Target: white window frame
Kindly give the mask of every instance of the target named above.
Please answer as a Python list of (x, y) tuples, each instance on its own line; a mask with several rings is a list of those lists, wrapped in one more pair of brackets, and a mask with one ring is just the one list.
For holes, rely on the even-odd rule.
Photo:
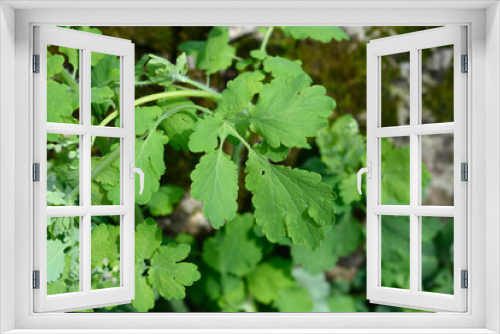
[[(461, 270), (467, 270), (467, 238), (466, 234), (467, 220), (467, 188), (468, 182), (462, 181), (460, 173), (461, 163), (467, 163), (467, 139), (466, 126), (467, 104), (467, 73), (461, 73), (461, 56), (467, 54), (466, 27), (456, 25), (373, 40), (367, 46), (367, 162), (371, 169), (367, 184), (367, 297), (373, 303), (414, 308), (423, 310), (463, 312), (467, 310), (467, 290), (461, 287)], [(454, 217), (454, 247), (453, 294), (431, 293), (422, 290), (421, 233), (422, 228), (421, 217)], [(453, 118), (451, 122), (442, 123), (422, 124), (421, 120), (422, 96), (421, 88), (422, 78), (421, 50), (448, 45), (452, 45), (454, 58), (453, 69), (454, 78), (453, 91)], [(422, 164), (421, 140), (422, 135), (453, 134), (454, 150), (453, 173), (454, 206), (422, 206), (421, 182)], [(405, 52), (409, 53), (410, 67), (409, 84), (410, 88), (409, 125), (384, 127), (382, 123), (381, 78), (384, 74), (381, 68), (381, 57)], [(382, 260), (381, 252), (383, 240), (382, 217), (388, 215), (408, 217), (410, 245), (408, 252), (410, 259), (410, 286), (408, 290), (382, 286)], [(400, 137), (408, 137), (410, 146), (409, 181), (410, 202), (406, 205), (382, 205), (381, 200), (382, 189), (381, 180), (381, 138)]]
[[(86, 309), (95, 307), (130, 303), (134, 297), (135, 283), (135, 243), (135, 227), (134, 210), (135, 202), (134, 179), (129, 176), (135, 160), (134, 68), (134, 45), (128, 40), (48, 26), (35, 26), (34, 31), (34, 52), (39, 55), (39, 73), (33, 74), (34, 104), (33, 110), (34, 134), (34, 162), (39, 164), (39, 181), (33, 184), (34, 221), (34, 244), (33, 269), (39, 271), (39, 288), (34, 290), (34, 312), (67, 311)], [(47, 295), (47, 236), (46, 219), (55, 217), (80, 217), (79, 239), (80, 287), (79, 292)], [(47, 45), (56, 45), (79, 50), (80, 56), (79, 108), (80, 124), (68, 124), (47, 122)], [(47, 206), (47, 139), (47, 133), (74, 135), (78, 136), (80, 149), (79, 180), (80, 206)], [(91, 126), (91, 73), (90, 62), (92, 51), (120, 57), (120, 125), (115, 127)], [(120, 216), (120, 285), (112, 288), (96, 290), (91, 289), (91, 216)], [(107, 205), (99, 206), (91, 205), (91, 141), (93, 136), (119, 139), (120, 181), (120, 205)]]
[[(7, 1), (0, 2), (0, 108), (0, 308), (0, 331), (16, 333), (77, 333), (77, 329), (93, 329), (92, 333), (144, 333), (147, 329), (159, 333), (229, 333), (238, 332), (293, 333), (313, 332), (322, 333), (500, 333), (500, 247), (500, 205), (500, 153), (499, 116), (500, 98), (500, 13), (497, 1), (336, 1), (197, 2), (117, 1)], [(28, 97), (32, 94), (31, 63), (32, 27), (37, 24), (84, 25), (305, 25), (385, 25), (466, 25), (469, 29), (469, 77), (468, 151), (470, 155), (468, 202), (469, 237), (468, 250), (469, 285), (468, 294), (468, 313), (410, 313), (269, 314), (33, 314), (31, 282), (32, 208), (31, 200), (32, 110)]]

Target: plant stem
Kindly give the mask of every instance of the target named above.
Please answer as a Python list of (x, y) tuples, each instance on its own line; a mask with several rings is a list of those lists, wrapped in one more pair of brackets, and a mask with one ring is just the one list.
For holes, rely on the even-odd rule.
[(59, 73), (61, 74), (61, 78), (73, 91), (74, 92), (79, 94), (79, 87), (78, 85), (72, 76), (64, 69)]
[(97, 125), (99, 126), (105, 126), (109, 123), (119, 115), (119, 110), (117, 109), (108, 115), (102, 122)]
[(269, 41), (269, 39), (274, 29), (274, 27), (272, 26), (270, 27), (269, 27), (265, 35), (261, 45), (260, 50), (265, 52), (267, 53), (266, 49)]
[(206, 98), (214, 100), (220, 99), (219, 94), (212, 91), (185, 90), (180, 91), (172, 91), (159, 93), (146, 96), (138, 99), (134, 101), (134, 106), (138, 106), (150, 102), (164, 99), (186, 97), (197, 97)]
[(208, 88), (209, 82), (209, 77), (207, 74), (207, 85), (204, 85), (196, 81), (191, 79), (188, 77), (183, 76), (179, 78), (179, 81), (185, 83), (189, 84), (203, 91), (204, 91), (217, 94), (216, 92), (209, 87)]

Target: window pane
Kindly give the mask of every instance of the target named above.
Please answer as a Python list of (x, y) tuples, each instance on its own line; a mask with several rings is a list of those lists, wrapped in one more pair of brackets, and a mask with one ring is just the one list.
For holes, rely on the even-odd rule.
[(102, 289), (116, 287), (120, 287), (120, 216), (93, 216), (91, 219), (91, 264), (92, 268), (91, 273), (91, 286), (92, 290)]
[(438, 135), (429, 135), (421, 136), (422, 168), (422, 204), (427, 205), (454, 206), (454, 134), (440, 134)]
[(80, 140), (79, 136), (74, 135), (47, 134), (47, 206), (66, 206), (79, 205), (79, 191), (80, 169), (79, 164), (80, 160), (79, 153), (79, 144)]
[(113, 55), (91, 52), (91, 90), (92, 112), (91, 119), (92, 125), (119, 127), (120, 92), (120, 57)]
[(421, 77), (422, 83), (422, 124), (444, 122), (453, 122), (454, 118), (454, 86), (453, 45), (445, 46), (421, 50), (422, 68), (422, 73)]
[(80, 251), (79, 242), (80, 238), (79, 221), (79, 217), (55, 217), (51, 218), (47, 218), (47, 294), (50, 295), (80, 291), (79, 283), (80, 263)]
[(410, 113), (409, 105), (410, 93), (410, 86), (409, 82), (410, 74), (410, 52), (387, 55), (381, 57), (381, 125), (384, 127), (392, 126), (409, 125)]
[(453, 250), (454, 240), (454, 219), (452, 218), (421, 217), (422, 253), (422, 291), (450, 294), (454, 294), (454, 290), (453, 286), (454, 282), (453, 278), (454, 270), (454, 254)]
[(409, 137), (393, 137), (391, 138), (382, 138), (381, 141), (381, 202), (382, 205), (410, 205), (410, 158)]
[(47, 122), (78, 124), (80, 119), (79, 82), (79, 62), (80, 50), (52, 45), (47, 45)]
[(92, 167), (91, 201), (91, 205), (120, 205), (121, 202), (120, 197), (120, 138), (96, 137), (92, 137), (91, 163)]
[(406, 289), (410, 289), (410, 220), (408, 216), (381, 216), (381, 248), (382, 286), (387, 287)]

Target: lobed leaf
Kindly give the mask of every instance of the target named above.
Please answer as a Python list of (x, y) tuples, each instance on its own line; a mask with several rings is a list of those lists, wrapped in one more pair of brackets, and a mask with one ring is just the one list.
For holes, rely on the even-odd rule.
[(259, 93), (263, 85), (261, 81), (266, 77), (260, 72), (254, 71), (256, 72), (247, 72), (239, 75), (233, 80), (228, 82), (227, 87), (221, 94), (221, 99), (216, 110), (216, 111), (220, 113), (226, 118), (242, 111), (247, 108), (249, 103), (255, 94)]
[(221, 149), (207, 154), (203, 156), (193, 172), (191, 173), (192, 185), (192, 196), (197, 200), (203, 201), (203, 214), (209, 219), (212, 226), (217, 229), (224, 225), (225, 221), (233, 219), (235, 217), (238, 206), (236, 201), (238, 194), (238, 182), (237, 167), (234, 163)]
[(275, 242), (285, 236), (289, 236), (294, 244), (307, 246), (312, 249), (318, 248), (321, 240), (325, 238), (325, 233), (323, 226), (333, 224), (335, 219), (334, 212), (334, 194), (331, 187), (321, 182), (321, 176), (311, 172), (278, 165), (273, 165), (253, 151), (250, 151), (245, 170), (247, 174), (246, 181), (246, 186), (253, 194), (252, 202), (255, 207), (255, 216), (258, 225), (262, 226), (263, 232), (270, 241)]
[(162, 131), (155, 130), (150, 132), (145, 140), (138, 139), (136, 142), (135, 157), (135, 165), (143, 171), (145, 175), (144, 187), (144, 191), (142, 195), (139, 194), (139, 178), (136, 176), (136, 196), (135, 196), (137, 204), (146, 204), (150, 199), (153, 193), (157, 192), (160, 186), (159, 181), (161, 177), (165, 172), (166, 168), (164, 160), (164, 145), (168, 143), (168, 137), (165, 136)]
[(185, 286), (191, 286), (195, 281), (199, 280), (201, 276), (197, 269), (197, 266), (191, 263), (177, 263), (183, 260), (188, 256), (191, 246), (184, 244), (168, 244), (167, 246), (163, 246), (155, 253), (151, 259), (151, 267), (148, 273), (148, 277), (151, 284), (161, 296), (168, 300), (175, 299), (185, 299)]
[(55, 240), (47, 240), (47, 283), (51, 282), (56, 281), (60, 278), (63, 271), (65, 267), (65, 255), (64, 250), (69, 246), (58, 239)]
[(335, 106), (334, 100), (325, 95), (326, 91), (322, 86), (309, 86), (308, 78), (304, 75), (278, 77), (262, 88), (258, 102), (250, 111), (251, 130), (259, 134), (273, 147), (278, 147), (282, 144), (289, 147), (308, 148), (307, 137), (315, 136), (319, 130), (327, 124), (327, 120)]

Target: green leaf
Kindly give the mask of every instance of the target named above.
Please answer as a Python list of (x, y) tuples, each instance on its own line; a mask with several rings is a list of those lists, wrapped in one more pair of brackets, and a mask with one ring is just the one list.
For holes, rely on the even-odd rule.
[(135, 129), (136, 135), (140, 136), (144, 134), (153, 129), (153, 128), (156, 123), (157, 118), (162, 114), (162, 110), (159, 107), (155, 106), (153, 107), (135, 107)]
[(71, 116), (74, 110), (73, 105), (73, 96), (74, 94), (70, 92), (68, 86), (49, 80), (47, 83), (47, 121), (50, 122), (62, 123), (66, 123), (65, 120)]
[(47, 56), (47, 78), (50, 78), (60, 73), (63, 69), (62, 65), (63, 65), (64, 61), (64, 57), (60, 55), (55, 55), (51, 56)]
[(229, 273), (238, 276), (243, 276), (248, 274), (262, 258), (262, 250), (255, 237), (251, 232), (254, 220), (251, 214), (248, 213), (243, 215), (237, 215), (236, 218), (228, 222), (224, 228), (217, 232), (215, 236), (207, 239), (204, 243), (203, 248), (203, 260), (212, 268), (222, 273)]
[(148, 218), (141, 223), (137, 225), (135, 236), (135, 257), (136, 261), (141, 261), (151, 258), (154, 252), (161, 246), (162, 240), (162, 230), (158, 226), (156, 222), (152, 218)]
[(196, 67), (206, 71), (208, 75), (224, 70), (231, 66), (233, 58), (235, 55), (235, 48), (228, 44), (229, 38), (228, 27), (217, 26), (211, 29), (207, 41), (190, 41), (179, 46), (180, 50), (184, 51), (189, 55), (196, 57)]
[(47, 203), (49, 203), (54, 206), (65, 205), (67, 205), (67, 202), (65, 198), (65, 194), (61, 192), (57, 191), (47, 191)]
[(334, 26), (282, 26), (281, 28), (286, 36), (290, 36), (295, 39), (302, 40), (308, 38), (325, 43), (329, 43), (332, 39), (338, 41), (349, 40), (349, 36), (342, 28)]
[(162, 297), (168, 300), (175, 299), (185, 299), (185, 286), (191, 286), (195, 281), (199, 280), (201, 276), (197, 269), (197, 266), (191, 263), (178, 263), (187, 257), (190, 251), (190, 246), (185, 244), (168, 244), (167, 246), (163, 246), (155, 253), (151, 259), (151, 267), (148, 273), (149, 281), (151, 284)]
[(162, 121), (161, 125), (165, 132), (169, 138), (169, 144), (176, 150), (182, 149), (187, 150), (190, 136), (193, 132), (194, 126), (198, 118), (195, 109), (190, 107), (195, 105), (193, 102), (185, 98), (181, 98), (177, 99), (159, 100), (158, 105), (166, 112), (174, 112), (176, 113)]
[[(120, 82), (120, 57), (114, 55), (104, 54), (100, 54), (100, 59), (96, 65), (92, 65), (91, 76), (91, 87), (103, 87), (113, 85)], [(97, 54), (96, 52), (92, 52), (92, 55)], [(91, 62), (94, 63), (94, 61)]]
[(219, 149), (202, 157), (195, 169), (191, 174), (192, 184), (192, 196), (197, 200), (203, 201), (203, 212), (206, 218), (210, 220), (211, 225), (215, 228), (219, 228), (224, 224), (226, 220), (230, 220), (235, 217), (238, 206), (236, 201), (238, 196), (238, 180), (237, 167), (234, 163), (223, 151)]
[(154, 307), (155, 303), (155, 295), (153, 290), (147, 282), (146, 278), (142, 274), (143, 270), (139, 270), (135, 269), (135, 297), (132, 301), (132, 306), (139, 312), (146, 312)]
[(305, 246), (293, 245), (291, 247), (291, 255), (294, 262), (301, 265), (306, 272), (312, 275), (317, 275), (333, 268), (337, 262), (338, 259), (337, 254), (337, 245), (339, 240), (336, 229), (327, 226), (326, 231), (326, 237), (321, 243), (318, 249), (314, 250), (314, 251)]
[(68, 246), (68, 244), (65, 244), (59, 240), (47, 240), (47, 283), (49, 283), (57, 280), (60, 278), (65, 266), (65, 255), (64, 251)]
[(66, 55), (69, 63), (73, 66), (73, 73), (77, 73), (79, 66), (79, 51), (78, 49), (63, 47), (59, 46), (58, 51), (59, 49), (59, 52)]
[(323, 86), (315, 86), (309, 87), (309, 81), (305, 75), (278, 77), (269, 84), (264, 85), (261, 91), (259, 99), (255, 107), (250, 110), (251, 130), (258, 133), (273, 147), (278, 147), (282, 144), (289, 147), (308, 148), (307, 137), (315, 136), (319, 130), (327, 124), (327, 120), (335, 106), (334, 100), (325, 95), (326, 91)]
[(114, 97), (114, 92), (109, 86), (106, 86), (102, 87), (92, 87), (91, 92), (91, 102), (94, 103), (98, 103), (111, 102)]
[(246, 181), (246, 186), (253, 194), (252, 202), (255, 207), (255, 216), (258, 225), (262, 226), (263, 232), (270, 241), (275, 242), (285, 236), (289, 236), (295, 245), (307, 245), (311, 249), (318, 248), (321, 240), (326, 236), (322, 226), (333, 224), (335, 219), (334, 212), (334, 194), (331, 187), (321, 182), (321, 176), (311, 172), (278, 165), (273, 165), (253, 151), (250, 151), (245, 170), (247, 174)]
[(263, 85), (261, 82), (265, 77), (262, 73), (257, 71), (255, 72), (248, 72), (241, 74), (232, 81), (228, 82), (227, 87), (222, 93), (220, 102), (216, 111), (220, 113), (226, 118), (242, 111), (247, 108), (249, 103), (255, 94), (259, 93)]
[(47, 295), (61, 294), (67, 292), (67, 287), (65, 282), (61, 280), (56, 280), (58, 281), (54, 281), (47, 284)]
[(287, 146), (281, 145), (276, 148), (269, 146), (267, 142), (265, 141), (264, 141), (260, 144), (255, 144), (252, 148), (260, 154), (266, 157), (272, 161), (277, 163), (282, 161), (286, 159), (286, 158), (290, 152), (290, 148), (286, 147)]
[(117, 261), (119, 257), (119, 250), (117, 242), (119, 243), (119, 226), (108, 225), (103, 223), (96, 226), (92, 229), (91, 236), (91, 263), (93, 268), (103, 266), (103, 260), (107, 259), (112, 266), (114, 266), (113, 263)]
[(343, 177), (339, 184), (339, 194), (344, 204), (349, 205), (354, 202), (361, 200), (361, 196), (357, 189), (357, 174), (350, 174), (350, 175)]
[(177, 59), (175, 64), (173, 64), (166, 59), (155, 55), (150, 53), (150, 59), (146, 66), (150, 75), (151, 81), (164, 85), (169, 85), (174, 82), (181, 80), (182, 82), (182, 77), (186, 74), (187, 70), (187, 65), (186, 54), (182, 53)]
[(359, 127), (357, 122), (351, 114), (347, 114), (340, 117), (330, 126), (326, 127), (320, 131), (316, 139), (316, 142), (320, 150), (322, 162), (327, 166), (329, 172), (341, 175), (345, 173), (350, 174), (355, 174), (361, 166), (362, 159), (366, 154), (365, 137), (359, 134)]
[(165, 216), (170, 214), (174, 211), (174, 206), (178, 203), (184, 194), (184, 189), (182, 188), (170, 185), (165, 185), (160, 187), (158, 191), (152, 195), (151, 200), (147, 204), (148, 207), (152, 215), (156, 217), (159, 216)]
[[(93, 180), (103, 185), (111, 186), (115, 186), (119, 185), (120, 179), (120, 159), (115, 159), (112, 164), (109, 165), (105, 168), (96, 176), (95, 176)], [(109, 154), (108, 154), (103, 157), (91, 157), (91, 165), (93, 170), (100, 164), (108, 158)], [(120, 149), (118, 147), (114, 149)]]
[(250, 56), (258, 60), (262, 60), (266, 58), (268, 55), (266, 51), (258, 49), (254, 50), (251, 50), (250, 52)]
[(260, 302), (265, 304), (269, 304), (280, 297), (280, 290), (289, 287), (293, 287), (295, 284), (290, 275), (290, 263), (283, 259), (279, 258), (275, 258), (260, 264), (246, 277), (247, 279), (249, 292)]
[(286, 76), (297, 76), (304, 75), (311, 84), (312, 80), (307, 73), (303, 71), (302, 66), (302, 62), (299, 60), (294, 60), (294, 61), (277, 56), (275, 57), (269, 57), (264, 60), (263, 64), (264, 72), (271, 73), (274, 78)]
[(313, 309), (313, 304), (310, 298), (307, 290), (301, 287), (293, 286), (295, 287), (288, 287), (279, 291), (279, 297), (275, 301), (273, 305), (281, 312), (309, 312)]
[(135, 158), (135, 165), (143, 171), (145, 175), (144, 186), (144, 190), (142, 195), (139, 194), (139, 178), (136, 176), (136, 184), (135, 186), (136, 194), (135, 198), (137, 203), (142, 205), (148, 203), (153, 193), (157, 192), (159, 188), (159, 181), (161, 177), (165, 172), (166, 168), (164, 161), (164, 145), (168, 143), (168, 138), (160, 131), (155, 130), (149, 133), (148, 137), (144, 140), (139, 139), (136, 141)]
[(194, 132), (191, 134), (189, 144), (189, 149), (194, 152), (210, 152), (216, 149), (219, 143), (217, 138), (224, 138), (227, 136), (226, 132), (223, 128), (224, 121), (216, 117), (208, 116), (203, 119), (199, 119), (196, 124), (194, 128)]

